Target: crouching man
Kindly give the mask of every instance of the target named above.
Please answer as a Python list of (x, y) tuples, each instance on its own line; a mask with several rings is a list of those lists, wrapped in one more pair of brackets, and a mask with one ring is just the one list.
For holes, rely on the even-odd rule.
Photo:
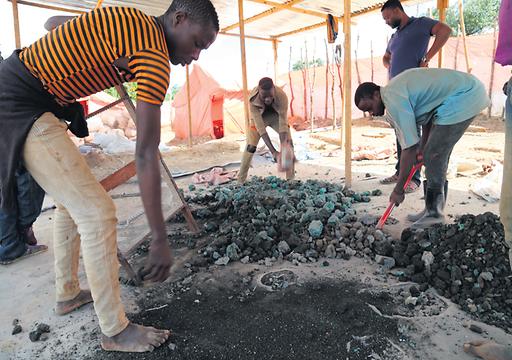
[(288, 124), (287, 116), (288, 106), (288, 99), (284, 91), (278, 87), (275, 87), (272, 79), (265, 77), (260, 80), (258, 86), (251, 91), (250, 98), (250, 127), (247, 134), (247, 145), (243, 155), (238, 176), (238, 183), (244, 183), (247, 178), (248, 172), (253, 156), (256, 151), (259, 140), (262, 138), (274, 158), (281, 165), (285, 165), (280, 163), (281, 153), (275, 149), (266, 131), (267, 125), (279, 133), (280, 143), (280, 152), (284, 150), (288, 152), (292, 160), (282, 169), (286, 171), (286, 176), (287, 180), (292, 180), (295, 175), (293, 160), (293, 144)]
[[(446, 69), (412, 69), (404, 72), (391, 80), (387, 86), (382, 87), (370, 82), (362, 83), (355, 92), (355, 104), (360, 110), (368, 112), (374, 116), (383, 116), (386, 110), (386, 119), (394, 128), (403, 151), (400, 165), (398, 181), (390, 197), (390, 201), (398, 205), (404, 201), (404, 184), (417, 159), (423, 159), (426, 170), (425, 197), (425, 207), (422, 212), (408, 218), (414, 221), (412, 228), (425, 228), (438, 223), (443, 223), (445, 218), (443, 212), (447, 196), (446, 175), (450, 156), (454, 147), (476, 116), (490, 103), (484, 85), (473, 75)], [(422, 125), (422, 138), (417, 135), (417, 125)]]

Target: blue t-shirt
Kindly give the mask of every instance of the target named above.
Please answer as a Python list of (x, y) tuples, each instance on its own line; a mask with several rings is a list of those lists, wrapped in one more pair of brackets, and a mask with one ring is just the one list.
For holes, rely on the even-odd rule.
[(391, 54), (389, 73), (389, 78), (391, 79), (402, 72), (406, 70), (419, 67), (421, 60), (425, 55), (427, 51), (432, 29), (438, 22), (428, 17), (422, 17), (418, 18), (410, 17), (409, 22), (402, 28), (397, 30), (392, 36), (388, 43), (386, 51)]
[(386, 119), (395, 129), (400, 144), (404, 150), (415, 145), (420, 141), (417, 131), (417, 126), (426, 124), (431, 121), (436, 125), (453, 125), (470, 119), (478, 114), (490, 104), (484, 84), (473, 75), (449, 69), (425, 68), (408, 69), (390, 81), (388, 85), (381, 88), (381, 97), (386, 109)]

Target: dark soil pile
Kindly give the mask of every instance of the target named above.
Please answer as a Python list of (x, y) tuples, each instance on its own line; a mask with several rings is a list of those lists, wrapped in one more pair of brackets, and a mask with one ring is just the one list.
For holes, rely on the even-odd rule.
[[(108, 360), (117, 359), (185, 359), (189, 360), (218, 359), (232, 360), (289, 359), (306, 359), (313, 360), (338, 359), (365, 360), (369, 359), (396, 360), (404, 358), (392, 347), (391, 342), (404, 344), (408, 340), (399, 331), (398, 320), (383, 317), (370, 310), (369, 304), (386, 312), (393, 312), (394, 307), (393, 298), (386, 293), (372, 294), (360, 291), (361, 284), (345, 282), (324, 282), (320, 280), (302, 285), (294, 285), (277, 292), (269, 292), (259, 288), (242, 303), (238, 298), (239, 291), (228, 287), (215, 288), (204, 283), (199, 296), (196, 288), (172, 299), (163, 291), (157, 294), (150, 300), (144, 299), (139, 304), (143, 309), (158, 308), (164, 301), (167, 306), (156, 310), (143, 311), (131, 318), (135, 322), (172, 330), (172, 336), (169, 342), (153, 352), (144, 354), (109, 353), (99, 350), (88, 359)], [(74, 354), (66, 354), (71, 359)]]
[(359, 220), (352, 206), (353, 202), (369, 202), (371, 195), (381, 195), (380, 189), (373, 192), (357, 193), (344, 189), (341, 185), (319, 181), (284, 181), (276, 177), (258, 178), (253, 176), (252, 180), (243, 185), (231, 185), (207, 189), (197, 189), (187, 196), (187, 201), (200, 207), (194, 210), (194, 216), (204, 222), (205, 230), (213, 240), (200, 250), (204, 260), (208, 263), (224, 265), (231, 261), (254, 262), (283, 258), (295, 262), (315, 261), (322, 256), (329, 258), (349, 258), (353, 256), (371, 256), (375, 253), (391, 253), (391, 239), (382, 232), (374, 228), (377, 218), (368, 216)]
[(454, 224), (439, 226), (423, 231), (413, 232), (407, 229), (403, 232), (400, 240), (394, 247), (393, 255), (398, 266), (406, 267), (404, 277), (419, 283), (429, 283), (442, 295), (452, 300), (466, 310), (485, 322), (499, 326), (512, 334), (512, 273), (510, 267), (507, 248), (504, 241), (503, 227), (497, 216), (491, 213), (485, 213), (477, 216), (465, 215), (459, 218)]

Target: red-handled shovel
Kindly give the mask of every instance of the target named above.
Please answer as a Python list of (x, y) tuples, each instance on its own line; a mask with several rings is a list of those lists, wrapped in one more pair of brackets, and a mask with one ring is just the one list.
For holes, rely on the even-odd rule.
[[(377, 224), (376, 228), (378, 229), (382, 229), (386, 221), (390, 215), (395, 206), (395, 203), (390, 202), (387, 208)], [(423, 166), (423, 162), (420, 162), (415, 165), (412, 168), (404, 185), (403, 189), (405, 190), (412, 179), (415, 173)]]

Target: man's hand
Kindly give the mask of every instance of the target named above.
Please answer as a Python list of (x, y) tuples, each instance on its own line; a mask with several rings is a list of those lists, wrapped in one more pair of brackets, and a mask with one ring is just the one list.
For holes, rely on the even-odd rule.
[(149, 257), (147, 263), (141, 271), (142, 280), (156, 282), (162, 282), (166, 280), (169, 275), (169, 272), (172, 265), (172, 257), (170, 248), (166, 240), (162, 240), (154, 239), (150, 246)]
[(429, 62), (424, 60), (422, 60), (419, 65), (420, 68), (428, 68), (429, 66)]
[(398, 206), (403, 202), (405, 198), (405, 194), (403, 191), (399, 192), (395, 189), (391, 194), (389, 199), (391, 203), (393, 203), (397, 206)]

